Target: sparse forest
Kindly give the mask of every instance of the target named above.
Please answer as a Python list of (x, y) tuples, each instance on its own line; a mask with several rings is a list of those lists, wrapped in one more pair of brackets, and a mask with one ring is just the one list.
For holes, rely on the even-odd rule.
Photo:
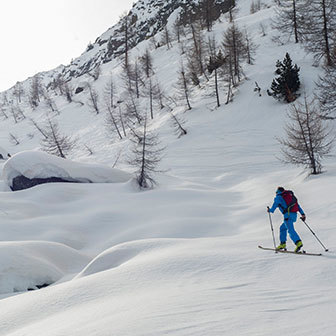
[[(2, 59), (8, 56), (13, 62), (0, 61), (0, 81), (9, 74), (11, 87), (0, 94), (0, 202), (1, 225), (0, 260), (0, 336), (189, 336), (283, 336), (332, 336), (336, 329), (334, 284), (336, 247), (334, 186), (336, 177), (336, 0), (147, 0), (121, 1), (35, 1), (2, 1)], [(41, 63), (27, 75), (19, 74), (32, 60)], [(47, 63), (66, 60), (49, 71)], [(90, 35), (103, 27), (97, 38)]]
[[(57, 74), (47, 83), (39, 73), (31, 78), (28, 83), (18, 83), (11, 89), (11, 99), (4, 92), (1, 96), (0, 115), (3, 120), (11, 119), (15, 125), (28, 119), (30, 127), (38, 131), (42, 148), (51, 150), (51, 135), (60, 132), (56, 119), (62, 114), (62, 109), (59, 105), (59, 97), (63, 98), (62, 106), (66, 103), (85, 108), (98, 118), (102, 115), (105, 129), (104, 135), (110, 143), (128, 139), (138, 133), (138, 129), (146, 128), (160, 116), (168, 115), (171, 120), (172, 130), (179, 137), (188, 134), (188, 115), (180, 115), (188, 111), (193, 112), (195, 93), (205, 89), (213, 100), (214, 109), (233, 102), (235, 94), (240, 84), (246, 80), (244, 68), (255, 63), (258, 46), (249, 30), (239, 26), (235, 19), (237, 13), (235, 0), (218, 1), (203, 0), (198, 3), (191, 1), (186, 2), (173, 23), (169, 25), (164, 24), (158, 34), (147, 37), (149, 41), (145, 50), (140, 54), (133, 53), (132, 49), (141, 38), (135, 28), (136, 19), (126, 13), (120, 19), (120, 44), (117, 45), (111, 36), (106, 43), (106, 54), (101, 61), (89, 65), (80, 86), (74, 87), (70, 77), (64, 73)], [(336, 102), (335, 92), (335, 48), (333, 36), (335, 29), (335, 12), (331, 0), (312, 0), (307, 3), (302, 0), (277, 0), (276, 13), (271, 25), (279, 33), (273, 37), (274, 41), (283, 44), (292, 41), (303, 46), (309, 52), (314, 54), (316, 62), (323, 61), (324, 77), (320, 76), (315, 94), (319, 103), (319, 114), (322, 119), (334, 119)], [(300, 95), (299, 65), (293, 65), (288, 52), (282, 62), (277, 61), (275, 78), (268, 93), (275, 98), (291, 103)], [(175, 74), (175, 90), (167, 92), (164, 84), (158, 75), (152, 53), (159, 48), (168, 52), (174, 47), (179, 49), (178, 70)], [(117, 57), (122, 62), (121, 72), (105, 77), (103, 70), (104, 64), (110, 62)], [(227, 21), (227, 27), (221, 35), (213, 33), (214, 25), (219, 18)], [(253, 0), (250, 6), (250, 14), (254, 15), (266, 7), (261, 0)], [(48, 122), (45, 128), (35, 115), (26, 119), (26, 115), (41, 109), (44, 111), (44, 117)], [(93, 52), (96, 43), (90, 43), (87, 52)], [(265, 27), (261, 26), (260, 30), (263, 36), (267, 35)], [(12, 132), (10, 136), (12, 142), (19, 142)], [(116, 48), (124, 48), (121, 54), (116, 53)], [(63, 151), (58, 149), (57, 155), (64, 157)], [(86, 141), (82, 141), (82, 148), (87, 149)], [(261, 90), (256, 82), (260, 98)], [(71, 141), (64, 147), (72, 147)], [(32, 112), (27, 112), (26, 104)]]

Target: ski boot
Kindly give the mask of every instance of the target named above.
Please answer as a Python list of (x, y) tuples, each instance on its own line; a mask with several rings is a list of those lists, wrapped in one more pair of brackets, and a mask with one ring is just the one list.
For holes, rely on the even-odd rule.
[(295, 243), (296, 247), (294, 251), (294, 252), (298, 253), (303, 246), (303, 244), (301, 240), (300, 240)]
[(287, 250), (286, 247), (286, 242), (281, 242), (280, 244), (276, 249), (276, 250), (281, 251), (281, 250), (286, 251)]

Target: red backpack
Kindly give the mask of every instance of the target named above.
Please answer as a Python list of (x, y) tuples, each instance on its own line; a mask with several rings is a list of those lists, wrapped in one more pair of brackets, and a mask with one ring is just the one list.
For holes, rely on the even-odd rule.
[(297, 199), (294, 194), (291, 190), (286, 190), (281, 193), (281, 195), (286, 202), (287, 208), (285, 209), (283, 209), (283, 213), (288, 213), (293, 212), (295, 213), (299, 211), (299, 207), (298, 204)]

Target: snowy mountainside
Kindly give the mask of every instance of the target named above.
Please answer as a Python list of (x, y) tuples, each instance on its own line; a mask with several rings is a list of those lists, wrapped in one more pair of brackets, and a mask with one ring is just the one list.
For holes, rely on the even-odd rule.
[[(181, 14), (185, 21), (186, 21), (189, 14), (194, 12), (199, 5), (199, 0), (193, 0), (187, 1), (183, 0), (139, 0), (134, 3), (132, 8), (128, 13), (124, 13), (119, 22), (105, 32), (92, 43), (90, 42), (87, 48), (82, 55), (72, 60), (71, 64), (64, 66), (62, 65), (56, 69), (39, 74), (43, 79), (45, 85), (49, 84), (60, 75), (69, 81), (74, 77), (79, 77), (88, 74), (102, 64), (107, 63), (124, 53), (125, 49), (125, 40), (124, 25), (127, 24), (128, 28), (128, 40), (129, 48), (133, 48), (141, 42), (149, 39), (162, 31), (168, 22), (172, 25), (177, 18), (177, 14)], [(219, 0), (216, 5), (219, 12), (224, 13), (229, 9), (232, 4), (233, 0)]]
[[(175, 107), (173, 113), (186, 120), (187, 135), (177, 139), (172, 129), (168, 110), (156, 110), (149, 127), (157, 131), (166, 148), (156, 189), (140, 193), (132, 181), (114, 184), (58, 184), (42, 185), (25, 191), (0, 193), (0, 231), (3, 243), (0, 259), (0, 280), (3, 268), (11, 282), (13, 291), (7, 292), (9, 281), (1, 282), (0, 319), (0, 334), (5, 336), (108, 335), (172, 335), (180, 336), (257, 335), (264, 336), (276, 333), (292, 335), (328, 335), (334, 332), (336, 325), (333, 312), (336, 300), (333, 288), (336, 255), (333, 240), (335, 229), (332, 220), (336, 214), (333, 187), (336, 182), (336, 166), (334, 158), (326, 160), (326, 172), (318, 177), (307, 176), (300, 168), (283, 165), (277, 158), (279, 147), (275, 137), (282, 136), (288, 106), (269, 97), (266, 93), (274, 76), (275, 62), (289, 51), (294, 61), (300, 66), (303, 89), (310, 95), (321, 69), (313, 66), (313, 57), (305, 53), (300, 45), (291, 44), (279, 46), (273, 43), (270, 22), (273, 12), (273, 1), (263, 1), (262, 10), (250, 16), (250, 1), (239, 0), (236, 24), (250, 31), (259, 46), (254, 65), (244, 64), (245, 79), (235, 91), (233, 102), (217, 108), (213, 91), (214, 78), (210, 77), (209, 86), (203, 81), (191, 91), (192, 109), (187, 111), (183, 103)], [(130, 141), (106, 134), (104, 111), (97, 115), (86, 105), (88, 89), (74, 96), (74, 102), (68, 103), (64, 97), (53, 96), (60, 113), (54, 115), (63, 132), (78, 138), (79, 145), (70, 157), (76, 161), (101, 163), (113, 166), (120, 154), (116, 167), (132, 171), (126, 160), (130, 150)], [(266, 206), (271, 203), (278, 184), (294, 190), (307, 214), (307, 220), (331, 251), (322, 257), (282, 255), (259, 250), (256, 245), (273, 246)], [(12, 153), (39, 148), (42, 136), (26, 118), (15, 124), (10, 117), (0, 122), (1, 145)], [(165, 91), (173, 95), (176, 89), (176, 74), (180, 65), (180, 47), (174, 40), (172, 48), (151, 49), (156, 75)], [(116, 59), (102, 65), (102, 75), (95, 81), (87, 74), (71, 80), (74, 88), (87, 81), (98, 91), (102, 92), (112, 72), (121, 96), (120, 60)], [(320, 251), (320, 246), (302, 222), (295, 224), (308, 251)], [(21, 106), (27, 116), (43, 125), (48, 107), (43, 102), (33, 111), (25, 101)], [(229, 24), (224, 14), (212, 29), (219, 40)], [(150, 47), (150, 41), (143, 41), (131, 51), (131, 58), (141, 55)], [(39, 285), (39, 280), (53, 284), (41, 290), (19, 293), (14, 290)], [(28, 260), (30, 275), (22, 280), (22, 260)], [(283, 217), (277, 212), (272, 218), (276, 234)], [(8, 141), (9, 130), (21, 141), (17, 146)], [(227, 86), (221, 85), (221, 99), (225, 101)], [(254, 92), (255, 81), (260, 84), (262, 96)], [(69, 258), (65, 266), (58, 257)], [(8, 257), (14, 249), (17, 253), (12, 258)], [(184, 42), (190, 45), (190, 35)], [(90, 155), (84, 145), (93, 150)], [(41, 269), (48, 278), (41, 277)], [(24, 249), (27, 241), (30, 249)]]
[[(64, 69), (63, 73), (65, 77), (78, 77), (92, 70), (100, 64), (109, 62), (114, 58), (121, 55), (125, 52), (125, 39), (123, 30), (127, 19), (128, 31), (128, 42), (130, 48), (136, 46), (141, 42), (149, 39), (161, 31), (168, 23), (171, 28), (179, 13), (186, 22), (188, 16), (196, 10), (199, 5), (199, 0), (193, 0), (189, 1), (181, 0), (139, 0), (133, 4), (133, 8), (113, 27), (96, 39), (81, 56), (73, 61), (71, 65)], [(233, 0), (220, 0), (216, 2), (216, 9), (221, 13), (225, 13), (232, 6)]]

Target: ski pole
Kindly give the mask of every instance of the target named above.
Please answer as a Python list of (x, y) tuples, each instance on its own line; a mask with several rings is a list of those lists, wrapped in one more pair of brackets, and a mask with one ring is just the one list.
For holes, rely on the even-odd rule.
[(322, 245), (326, 252), (328, 251), (328, 250), (316, 235), (310, 227), (305, 221), (302, 217), (300, 218), (311, 232), (315, 237), (321, 245)]
[(273, 226), (272, 221), (271, 215), (269, 211), (269, 207), (267, 207), (267, 212), (268, 210), (270, 224), (272, 233), (273, 240), (274, 246), (275, 251), (276, 249), (276, 244), (275, 239)]

